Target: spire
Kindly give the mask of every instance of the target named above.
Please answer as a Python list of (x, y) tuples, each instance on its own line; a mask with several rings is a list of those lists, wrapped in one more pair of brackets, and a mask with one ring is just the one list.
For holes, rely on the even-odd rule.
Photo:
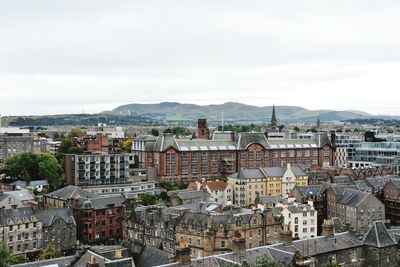
[(318, 115), (317, 122), (317, 126), (316, 124), (318, 130), (320, 127), (320, 118)]
[(276, 114), (275, 110), (275, 106), (273, 104), (272, 113), (271, 122), (271, 126), (276, 126), (277, 124)]

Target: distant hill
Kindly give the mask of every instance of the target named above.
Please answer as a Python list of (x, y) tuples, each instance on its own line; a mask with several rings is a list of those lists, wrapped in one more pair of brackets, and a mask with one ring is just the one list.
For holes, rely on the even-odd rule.
[[(207, 105), (203, 106), (192, 104), (183, 104), (175, 102), (164, 102), (156, 104), (129, 104), (118, 107), (111, 111), (106, 111), (102, 114), (145, 116), (156, 120), (175, 121), (195, 121), (199, 118), (206, 118), (210, 121), (219, 122), (222, 118), (222, 109), (224, 114), (224, 120), (228, 122), (246, 123), (244, 122), (265, 123), (270, 121), (272, 110), (272, 106), (261, 107), (232, 102), (228, 102), (221, 105)], [(319, 115), (321, 121), (339, 121), (344, 120), (374, 118), (374, 116), (365, 112), (353, 110), (349, 111), (317, 110), (310, 110), (296, 106), (276, 106), (277, 118), (279, 122), (292, 122), (296, 121), (309, 122), (316, 121)]]

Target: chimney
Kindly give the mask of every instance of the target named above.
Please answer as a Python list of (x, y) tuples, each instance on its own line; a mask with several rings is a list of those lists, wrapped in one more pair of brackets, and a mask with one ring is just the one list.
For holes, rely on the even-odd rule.
[(283, 230), (280, 233), (280, 242), (284, 243), (283, 244), (283, 245), (288, 246), (292, 245), (293, 241), (292, 235), (292, 231), (289, 229), (289, 225), (288, 224), (284, 224), (283, 226)]
[(246, 251), (246, 241), (244, 237), (242, 237), (241, 233), (238, 231), (236, 231), (234, 236), (232, 239), (232, 251), (240, 255)]
[(122, 250), (119, 248), (118, 247), (115, 251), (115, 258), (119, 259), (122, 258)]
[(322, 235), (326, 237), (327, 238), (333, 238), (334, 236), (334, 227), (331, 219), (325, 219), (323, 224), (322, 225)]
[(180, 242), (179, 240), (179, 245), (176, 249), (176, 260), (183, 265), (190, 264), (191, 262), (191, 250), (186, 241), (181, 240)]
[(96, 259), (94, 255), (90, 255), (89, 260), (86, 265), (86, 267), (99, 267), (99, 265), (100, 264), (96, 263)]

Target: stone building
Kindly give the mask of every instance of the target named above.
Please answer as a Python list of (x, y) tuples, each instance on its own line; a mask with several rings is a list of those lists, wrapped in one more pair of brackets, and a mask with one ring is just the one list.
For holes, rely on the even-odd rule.
[(33, 137), (29, 135), (29, 130), (28, 133), (18, 133), (20, 132), (12, 133), (0, 133), (0, 166), (3, 165), (6, 159), (14, 155), (23, 153), (28, 152), (33, 152)]
[(387, 219), (390, 220), (391, 224), (396, 225), (400, 225), (400, 179), (393, 179), (395, 180), (388, 181), (384, 186), (384, 200), (386, 216)]
[(209, 181), (202, 183), (201, 183), (197, 181), (196, 182), (192, 182), (188, 185), (188, 189), (199, 190), (206, 190), (211, 196), (212, 201), (222, 204), (223, 208), (224, 207), (228, 205), (231, 205), (233, 200), (233, 191), (231, 185), (225, 182), (216, 180), (218, 181)]
[(38, 253), (42, 248), (42, 223), (38, 217), (33, 207), (15, 207), (7, 209), (0, 208), (0, 238), (8, 247), (12, 255), (24, 255), (29, 257)]
[(212, 195), (208, 192), (204, 190), (199, 190), (201, 191), (189, 189), (181, 189), (183, 190), (172, 191), (168, 191), (167, 193), (172, 206), (175, 206), (189, 204), (212, 201)]
[[(340, 198), (336, 200), (336, 210), (329, 210), (329, 204), (328, 207), (329, 218), (339, 217), (341, 221), (345, 224), (350, 226), (356, 232), (361, 234), (365, 234), (370, 227), (374, 221), (381, 220), (385, 220), (385, 207), (383, 203), (372, 194), (353, 189), (345, 188), (343, 194)], [(328, 197), (328, 202), (332, 200), (332, 191), (332, 186), (328, 191), (327, 195)]]
[(38, 210), (38, 215), (39, 219), (42, 224), (42, 230), (43, 234), (42, 239), (43, 240), (42, 247), (44, 248), (48, 246), (49, 244), (53, 244), (63, 255), (73, 255), (76, 249), (77, 233), (77, 229), (75, 221), (73, 214), (72, 209), (68, 208), (49, 208), (45, 209)]

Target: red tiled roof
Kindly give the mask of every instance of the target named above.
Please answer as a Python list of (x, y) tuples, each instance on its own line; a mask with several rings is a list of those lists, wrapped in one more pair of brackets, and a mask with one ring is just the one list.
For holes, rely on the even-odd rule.
[(207, 181), (209, 182), (205, 182), (202, 186), (203, 189), (207, 188), (205, 187), (211, 188), (209, 189), (213, 191), (218, 190), (225, 190), (227, 188), (228, 184), (228, 183), (221, 181)]
[(197, 186), (196, 182), (190, 182), (187, 187), (187, 189), (190, 189), (197, 190)]

